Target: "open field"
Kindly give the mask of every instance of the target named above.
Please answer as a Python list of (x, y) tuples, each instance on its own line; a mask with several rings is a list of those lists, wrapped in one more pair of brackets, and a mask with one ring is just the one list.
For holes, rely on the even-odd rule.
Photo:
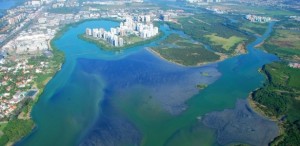
[(283, 17), (284, 17), (287, 15), (298, 15), (296, 12), (282, 8), (278, 8), (263, 6), (254, 6), (238, 3), (239, 4), (232, 3), (234, 4), (226, 4), (228, 5), (220, 4), (212, 4), (215, 6), (219, 6), (223, 8), (224, 9), (230, 9), (241, 14), (250, 14), (265, 15), (278, 18)]
[(218, 46), (222, 46), (222, 49), (224, 49), (228, 51), (229, 49), (234, 47), (238, 44), (245, 40), (245, 39), (240, 37), (232, 36), (228, 38), (226, 38), (220, 37), (215, 34), (210, 34), (212, 35), (206, 35), (205, 37), (209, 38), (210, 42), (212, 42), (212, 44)]
[(277, 55), (281, 58), (286, 60), (293, 61), (300, 61), (300, 31), (276, 29), (270, 39), (269, 38), (263, 46), (263, 50), (264, 49), (269, 52)]
[[(214, 14), (208, 13), (204, 13), (202, 14), (198, 14), (193, 16), (185, 17), (178, 18), (178, 23), (168, 23), (171, 28), (181, 30), (186, 34), (191, 36), (196, 41), (205, 43), (210, 45), (213, 50), (220, 53), (224, 53), (227, 55), (233, 55), (234, 51), (236, 48), (238, 44), (232, 45), (233, 40), (237, 41), (236, 37), (237, 38), (246, 42), (250, 40), (252, 36), (246, 34), (234, 28), (229, 27), (225, 22), (228, 22), (227, 18), (222, 17)], [(213, 39), (226, 38), (231, 38), (225, 46), (219, 44), (221, 43), (211, 42), (210, 37), (207, 37), (207, 35), (211, 35), (213, 34), (217, 37), (212, 37)], [(242, 43), (242, 41), (239, 42)]]
[(287, 10), (281, 9), (272, 8), (268, 7), (264, 7), (250, 6), (246, 6), (240, 5), (236, 7), (233, 8), (236, 8), (242, 12), (246, 13), (259, 14), (275, 17), (283, 17), (287, 15), (296, 15), (297, 13)]
[(255, 23), (249, 22), (249, 21), (242, 18), (241, 20), (240, 18), (240, 22), (239, 25), (240, 23), (239, 29), (244, 30), (251, 33), (259, 35), (263, 35), (267, 28), (268, 24), (269, 23)]
[(300, 45), (300, 32), (287, 30), (276, 30), (275, 34), (269, 41), (270, 44), (273, 44), (277, 46), (282, 47), (293, 49), (298, 49), (298, 48)]
[(152, 50), (158, 54), (160, 56), (172, 62), (184, 65), (189, 65), (187, 66), (193, 65), (197, 65), (209, 62), (213, 62), (219, 60), (220, 56), (215, 53), (208, 50), (204, 48), (205, 47), (201, 44), (196, 44), (191, 42), (187, 39), (175, 34), (172, 34), (166, 38), (163, 42), (161, 42), (159, 46), (152, 48)]

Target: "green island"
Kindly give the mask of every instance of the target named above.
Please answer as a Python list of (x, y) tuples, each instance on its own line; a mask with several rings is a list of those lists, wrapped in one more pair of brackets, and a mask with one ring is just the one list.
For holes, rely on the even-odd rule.
[(216, 61), (220, 59), (219, 55), (213, 52), (206, 49), (205, 48), (202, 44), (196, 43), (191, 42), (188, 38), (184, 38), (176, 34), (170, 34), (166, 39), (161, 42), (160, 42), (159, 46), (151, 48), (152, 52), (169, 61), (179, 64), (189, 66), (194, 65), (198, 65), (203, 64), (208, 62), (212, 62)]
[(300, 145), (299, 138), (300, 140), (300, 112), (299, 114), (300, 106), (300, 84), (299, 79), (300, 73), (300, 69), (296, 67), (290, 66), (290, 63), (299, 62), (300, 52), (300, 42), (299, 44), (300, 36), (300, 31), (294, 31), (290, 28), (300, 25), (295, 24), (298, 22), (288, 21), (279, 22), (275, 25), (275, 29), (271, 37), (265, 41), (266, 42), (259, 47), (268, 52), (275, 54), (282, 59), (281, 61), (268, 64), (263, 66), (261, 72), (265, 74), (267, 78), (267, 80), (263, 86), (252, 93), (249, 99), (250, 101), (250, 105), (258, 112), (267, 117), (277, 122), (281, 130), (280, 135), (269, 144), (272, 145)]
[(210, 76), (209, 73), (205, 72), (201, 72), (202, 77), (203, 76), (208, 76), (206, 77)]
[(209, 85), (203, 84), (199, 84), (198, 83), (197, 88), (201, 90), (207, 87)]
[(124, 41), (127, 42), (124, 46), (118, 47), (113, 46), (108, 43), (105, 41), (100, 39), (96, 39), (92, 37), (88, 36), (84, 34), (78, 35), (78, 39), (79, 38), (85, 41), (92, 43), (105, 50), (121, 50), (127, 48), (129, 48), (141, 45), (146, 44), (158, 39), (164, 35), (164, 33), (160, 31), (159, 34), (150, 38), (146, 39), (141, 38), (135, 35), (132, 35), (124, 37)]

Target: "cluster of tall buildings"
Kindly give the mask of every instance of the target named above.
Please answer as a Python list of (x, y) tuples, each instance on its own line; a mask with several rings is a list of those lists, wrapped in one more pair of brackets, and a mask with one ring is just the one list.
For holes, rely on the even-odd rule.
[(94, 38), (99, 38), (106, 41), (107, 42), (112, 45), (116, 47), (120, 47), (124, 45), (124, 39), (118, 35), (117, 36), (117, 32), (115, 28), (111, 28), (111, 30), (110, 31), (106, 31), (106, 30), (102, 28), (98, 29), (99, 28), (92, 28), (94, 29), (87, 28), (86, 31), (86, 35), (91, 36)]
[(250, 15), (246, 15), (246, 19), (252, 22), (258, 22), (262, 23), (272, 21), (271, 17), (266, 17), (253, 15), (248, 14)]
[(86, 28), (86, 35), (94, 38), (101, 39), (116, 47), (120, 47), (124, 45), (125, 43), (129, 43), (124, 41), (124, 37), (126, 37), (130, 35), (135, 35), (140, 37), (144, 39), (150, 38), (158, 34), (159, 32), (158, 27), (154, 27), (153, 23), (151, 23), (151, 19), (150, 15), (142, 15), (144, 16), (130, 17), (132, 16), (126, 17), (125, 21), (120, 23), (119, 27), (109, 29), (111, 30), (109, 31), (104, 30), (106, 29), (100, 28), (96, 28), (90, 29), (92, 28)]

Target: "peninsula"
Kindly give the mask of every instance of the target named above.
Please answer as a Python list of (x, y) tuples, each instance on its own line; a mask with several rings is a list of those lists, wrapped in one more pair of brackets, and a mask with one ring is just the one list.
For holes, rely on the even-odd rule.
[(151, 20), (151, 19), (150, 15), (144, 15), (132, 16), (128, 15), (130, 16), (125, 16), (124, 21), (120, 22), (120, 23), (119, 27), (114, 28), (110, 28), (110, 31), (107, 31), (103, 28), (86, 28), (86, 30), (85, 34), (80, 35), (79, 38), (83, 39), (83, 40), (91, 42), (104, 49), (110, 50), (115, 49), (121, 49), (134, 46), (135, 45), (139, 45), (144, 42), (147, 41), (151, 40), (158, 37), (159, 35), (159, 31), (158, 27), (155, 27)]

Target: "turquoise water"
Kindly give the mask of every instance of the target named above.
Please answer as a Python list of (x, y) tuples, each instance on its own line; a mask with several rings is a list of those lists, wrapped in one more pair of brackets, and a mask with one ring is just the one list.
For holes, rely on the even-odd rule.
[[(196, 118), (210, 112), (234, 107), (237, 99), (246, 98), (249, 92), (262, 85), (264, 78), (257, 70), (264, 64), (277, 60), (277, 57), (252, 48), (267, 37), (271, 31), (272, 23), (265, 35), (248, 45), (249, 54), (243, 55), (229, 59), (217, 64), (213, 64), (201, 67), (183, 67), (162, 60), (145, 50), (145, 47), (156, 45), (159, 40), (145, 45), (127, 49), (120, 53), (101, 50), (94, 45), (78, 39), (77, 35), (83, 33), (86, 27), (104, 27), (108, 29), (119, 24), (108, 21), (90, 21), (71, 28), (55, 41), (55, 45), (65, 53), (66, 61), (59, 72), (47, 85), (40, 99), (33, 109), (32, 116), (37, 126), (32, 133), (20, 141), (16, 145), (35, 146), (45, 145), (56, 146), (99, 144), (110, 145), (159, 145), (177, 143), (177, 145), (189, 143), (195, 141), (210, 145), (217, 144), (212, 130), (196, 122)], [(199, 83), (212, 84), (200, 93), (195, 87)], [(165, 33), (164, 39), (172, 30), (162, 26), (161, 28)], [(201, 76), (201, 72), (208, 72), (210, 76)], [(198, 129), (191, 132), (190, 127)]]
[(16, 2), (17, 1), (11, 1), (13, 0), (9, 1), (2, 1), (4, 0), (0, 1), (0, 9), (4, 9), (5, 10), (10, 8), (14, 6)]
[(0, 18), (4, 15), (5, 11), (11, 8), (16, 6), (24, 1), (25, 0), (0, 0)]

